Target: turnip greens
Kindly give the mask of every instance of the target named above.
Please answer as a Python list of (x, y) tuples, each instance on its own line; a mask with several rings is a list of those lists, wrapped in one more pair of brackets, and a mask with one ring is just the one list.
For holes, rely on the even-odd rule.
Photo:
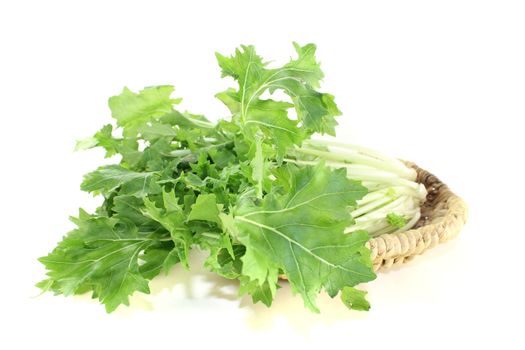
[[(312, 134), (335, 135), (336, 117), (340, 115), (333, 96), (318, 90), (323, 74), (315, 57), (316, 46), (312, 44), (301, 46), (294, 44), (298, 56), (279, 68), (272, 68), (257, 55), (253, 46), (242, 46), (230, 57), (216, 54), (223, 77), (233, 78), (238, 85), (216, 95), (228, 108), (231, 115), (214, 123), (203, 116), (179, 111), (173, 107), (181, 101), (173, 96), (173, 86), (148, 87), (137, 93), (125, 88), (122, 93), (109, 99), (111, 114), (116, 123), (105, 125), (92, 137), (78, 142), (77, 149), (103, 147), (107, 157), (119, 157), (118, 164), (103, 166), (85, 175), (80, 188), (104, 199), (93, 214), (82, 210), (72, 221), (77, 227), (67, 234), (50, 254), (39, 259), (46, 266), (48, 278), (37, 285), (45, 291), (68, 295), (90, 292), (112, 313), (120, 304), (128, 305), (130, 295), (136, 292), (149, 293), (148, 281), (178, 264), (191, 268), (188, 257), (193, 247), (210, 252), (204, 266), (222, 277), (239, 280), (239, 294), (250, 294), (253, 301), (271, 305), (280, 283), (279, 276), (285, 274), (293, 291), (302, 297), (307, 308), (317, 313), (316, 297), (323, 289), (332, 297), (340, 294), (344, 304), (350, 308), (368, 310), (365, 292), (353, 287), (375, 279), (369, 250), (364, 246), (370, 237), (411, 227), (419, 217), (419, 205), (426, 195), (425, 188), (415, 182), (415, 172), (399, 161), (361, 147), (311, 139)], [(286, 100), (274, 99), (278, 95), (286, 96)]]

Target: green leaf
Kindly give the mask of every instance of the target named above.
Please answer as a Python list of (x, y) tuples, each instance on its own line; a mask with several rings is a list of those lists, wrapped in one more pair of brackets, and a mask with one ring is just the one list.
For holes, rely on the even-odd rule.
[(251, 280), (245, 276), (241, 276), (240, 279), (239, 295), (250, 294), (252, 298), (253, 303), (261, 302), (267, 306), (271, 306), (275, 296), (276, 290), (278, 287), (277, 283), (278, 275), (276, 274), (267, 280), (266, 280), (261, 284), (257, 281)]
[(179, 126), (181, 130), (186, 129), (196, 129), (207, 130), (209, 131), (216, 126), (208, 120), (205, 116), (201, 115), (192, 114), (187, 112), (182, 113), (174, 110), (172, 112), (164, 116), (160, 119), (163, 123), (167, 123), (175, 126)]
[(204, 266), (211, 271), (216, 273), (223, 277), (230, 279), (239, 278), (241, 272), (242, 264), (241, 258), (245, 252), (245, 247), (240, 244), (232, 244), (228, 235), (217, 232), (203, 232), (196, 235), (196, 239), (201, 249), (210, 251), (209, 257), (205, 261)]
[(366, 232), (358, 231), (351, 234), (344, 234), (344, 229), (353, 222), (347, 208), (353, 205), (367, 193), (366, 188), (358, 183), (347, 178), (345, 169), (331, 170), (323, 164), (301, 168), (287, 164), (288, 178), (290, 191), (283, 193), (271, 193), (264, 197), (260, 205), (246, 200), (238, 204), (234, 211), (233, 223), (227, 220), (225, 226), (237, 239), (247, 247), (247, 255), (252, 248), (260, 257), (264, 257), (265, 261), (259, 261), (257, 265), (277, 266), (282, 269), (287, 276), (294, 291), (300, 293), (307, 307), (317, 312), (315, 297), (323, 287), (333, 298), (344, 286), (351, 286), (374, 279), (369, 250), (364, 246), (369, 238)]
[[(172, 267), (177, 263), (181, 262), (178, 248), (170, 249), (156, 247), (152, 247), (145, 250), (141, 257), (142, 265), (140, 265), (139, 270), (142, 276), (147, 279), (151, 279), (156, 276), (162, 271), (166, 276)], [(181, 263), (185, 264), (184, 262)]]
[[(226, 57), (217, 53), (216, 57), (222, 70), (222, 75), (232, 77), (239, 82), (239, 91), (229, 89), (216, 95), (229, 108), (247, 136), (252, 136), (260, 129), (276, 147), (278, 159), (283, 156), (287, 148), (294, 144), (299, 145), (303, 139), (313, 132), (335, 134), (335, 117), (341, 114), (334, 102), (333, 96), (316, 91), (323, 76), (318, 63), (315, 58), (316, 45), (309, 44), (302, 47), (294, 43), (298, 57), (280, 68), (268, 69), (262, 59), (257, 55), (253, 46), (241, 46), (241, 49), (237, 49), (234, 56)], [(259, 99), (261, 95), (268, 90), (272, 95), (275, 90), (281, 90), (291, 98), (293, 105), (286, 102)], [(288, 109), (294, 106), (299, 120), (293, 120), (288, 117)], [(299, 127), (298, 123), (302, 123), (303, 127)]]
[(94, 147), (98, 145), (98, 140), (94, 137), (91, 137), (83, 139), (77, 141), (74, 150), (77, 151), (86, 150)]
[(405, 218), (404, 217), (394, 213), (390, 213), (388, 214), (387, 215), (387, 222), (392, 226), (396, 228), (401, 228), (405, 226), (407, 222)]
[(249, 248), (241, 259), (243, 263), (242, 267), (242, 271), (243, 275), (249, 277), (249, 279), (258, 282), (258, 284), (263, 284), (267, 279), (268, 275), (272, 272), (276, 272), (279, 270), (274, 266), (270, 266), (270, 262), (268, 261), (267, 257), (263, 255), (255, 249)]
[(191, 232), (189, 228), (186, 224), (186, 216), (183, 211), (181, 206), (177, 202), (174, 192), (163, 192), (163, 208), (157, 207), (154, 202), (147, 199), (144, 200), (145, 209), (144, 210), (144, 214), (162, 225), (167, 230), (168, 230), (175, 245), (175, 250), (178, 255), (178, 260), (187, 268), (189, 267), (188, 256), (193, 240)]
[(109, 165), (100, 167), (96, 170), (85, 175), (81, 187), (82, 191), (92, 192), (96, 194), (101, 193), (106, 195), (120, 188), (120, 194), (143, 196), (147, 194), (160, 192), (160, 188), (155, 181), (155, 173), (151, 172), (138, 172), (129, 170), (118, 165)]
[(110, 211), (113, 217), (120, 219), (124, 221), (130, 221), (139, 228), (143, 226), (148, 227), (151, 225), (151, 219), (144, 215), (143, 210), (144, 206), (144, 202), (142, 198), (137, 197), (130, 195), (119, 195), (112, 198), (112, 201)]
[(176, 130), (170, 125), (156, 122), (153, 122), (149, 124), (145, 124), (138, 127), (138, 131), (145, 140), (152, 141), (156, 139), (165, 137), (170, 138), (174, 138), (177, 134)]
[(50, 254), (39, 259), (48, 270), (49, 279), (38, 286), (52, 290), (57, 294), (72, 295), (92, 290), (93, 296), (98, 298), (106, 307), (107, 312), (113, 312), (120, 304), (129, 305), (128, 297), (136, 291), (149, 293), (147, 278), (154, 277), (151, 273), (146, 276), (141, 273), (139, 262), (143, 252), (151, 247), (169, 245), (165, 237), (160, 236), (153, 232), (139, 232), (133, 224), (111, 218), (91, 216), (81, 210), (79, 217), (74, 220), (78, 227), (67, 235)]
[(278, 284), (279, 267), (265, 256), (261, 255), (256, 249), (248, 248), (242, 258), (242, 276), (240, 276), (240, 284), (239, 295), (250, 294), (254, 303), (261, 301), (266, 305), (270, 306), (275, 296)]
[(350, 309), (358, 310), (363, 311), (368, 311), (370, 308), (370, 303), (366, 300), (366, 296), (367, 292), (351, 287), (344, 287), (341, 294), (341, 299), (345, 306), (346, 306)]
[(222, 208), (217, 204), (216, 200), (216, 196), (213, 194), (202, 194), (197, 197), (196, 203), (192, 205), (191, 211), (188, 217), (188, 220), (201, 220), (208, 221), (216, 223), (220, 225), (221, 221), (219, 218), (219, 214)]
[(125, 151), (126, 146), (122, 139), (114, 138), (112, 134), (113, 130), (113, 126), (111, 124), (107, 124), (100, 129), (94, 136), (81, 140), (77, 141), (75, 148), (75, 151), (84, 150), (92, 148), (97, 146), (102, 147), (106, 150), (106, 157), (110, 157), (114, 155), (120, 151)]
[(172, 105), (180, 102), (180, 99), (174, 99), (170, 97), (174, 90), (173, 86), (166, 85), (164, 86), (157, 86), (145, 88), (137, 94), (125, 87), (120, 95), (114, 96), (109, 99), (109, 106), (112, 113), (112, 117), (116, 119), (118, 125), (126, 128), (136, 126), (150, 120), (159, 118), (173, 110)]

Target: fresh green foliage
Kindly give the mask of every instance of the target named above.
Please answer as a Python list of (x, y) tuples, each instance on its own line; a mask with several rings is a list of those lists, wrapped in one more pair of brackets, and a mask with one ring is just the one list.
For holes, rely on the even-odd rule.
[(396, 228), (401, 228), (405, 226), (407, 222), (405, 218), (395, 213), (391, 213), (387, 214), (387, 220), (390, 225)]
[(348, 308), (358, 310), (367, 311), (370, 309), (370, 305), (366, 298), (367, 291), (362, 291), (352, 287), (346, 287), (342, 290), (341, 297), (342, 301)]
[[(148, 281), (179, 263), (190, 269), (188, 257), (194, 247), (210, 252), (204, 266), (223, 277), (240, 281), (239, 294), (250, 294), (253, 301), (271, 305), (280, 283), (278, 275), (285, 274), (294, 292), (300, 294), (309, 310), (319, 312), (314, 299), (324, 289), (332, 298), (342, 291), (343, 302), (352, 309), (368, 309), (363, 293), (353, 289), (355, 285), (375, 279), (369, 252), (365, 245), (370, 236), (361, 229), (346, 235), (344, 230), (355, 223), (351, 213), (368, 191), (359, 181), (349, 179), (345, 167), (334, 168), (322, 161), (309, 164), (295, 164), (287, 158), (315, 133), (335, 135), (336, 118), (340, 113), (332, 95), (318, 91), (323, 74), (315, 57), (315, 45), (295, 45), (297, 56), (282, 67), (272, 68), (257, 55), (253, 46), (243, 46), (230, 57), (216, 54), (223, 76), (237, 80), (238, 88), (224, 91), (216, 96), (230, 109), (231, 116), (213, 123), (202, 116), (179, 111), (173, 108), (181, 100), (173, 97), (173, 86), (148, 87), (137, 93), (125, 88), (122, 93), (109, 99), (109, 106), (116, 123), (106, 125), (92, 137), (78, 142), (76, 149), (103, 148), (107, 157), (119, 156), (118, 164), (103, 166), (84, 176), (81, 189), (104, 198), (100, 206), (92, 215), (82, 211), (73, 221), (77, 228), (67, 234), (50, 254), (39, 259), (47, 269), (48, 278), (37, 285), (44, 290), (66, 295), (90, 292), (104, 304), (109, 313), (121, 304), (128, 305), (130, 295), (136, 292), (149, 293)], [(285, 93), (286, 101), (261, 97), (266, 92), (273, 94), (277, 89)], [(297, 118), (288, 114), (293, 107)]]
[[(244, 274), (255, 280), (264, 281), (267, 276), (274, 276), (277, 269), (282, 269), (292, 285), (294, 291), (300, 293), (307, 307), (316, 312), (315, 297), (323, 286), (332, 298), (345, 286), (353, 286), (361, 282), (367, 282), (375, 277), (371, 270), (371, 263), (368, 252), (364, 245), (368, 239), (366, 232), (356, 232), (350, 235), (344, 235), (345, 228), (351, 224), (352, 219), (347, 208), (356, 204), (356, 200), (362, 198), (366, 192), (366, 188), (348, 179), (344, 168), (332, 171), (321, 163), (314, 167), (310, 166), (301, 168), (287, 163), (285, 170), (290, 176), (281, 180), (286, 182), (282, 187), (279, 183), (264, 198), (259, 205), (254, 201), (245, 200), (236, 207), (232, 218), (226, 220), (230, 230), (237, 239), (247, 247), (247, 252), (254, 250), (257, 255), (254, 262), (254, 254), (246, 255), (242, 259), (250, 268)], [(257, 266), (255, 273), (252, 266)], [(260, 270), (266, 268), (267, 273)]]
[[(131, 222), (114, 217), (96, 216), (88, 214), (81, 210), (78, 218), (72, 218), (78, 228), (68, 234), (50, 254), (40, 260), (49, 270), (49, 280), (43, 284), (54, 292), (69, 295), (89, 290), (93, 290), (93, 297), (97, 297), (105, 305), (108, 312), (115, 310), (119, 304), (128, 305), (128, 296), (137, 291), (149, 293), (147, 279), (151, 278), (159, 273), (166, 262), (166, 258), (174, 248), (175, 243), (168, 237), (145, 227), (140, 228)], [(146, 257), (146, 264), (139, 265), (139, 256)]]
[[(323, 74), (315, 58), (316, 47), (312, 44), (301, 47), (295, 44), (298, 57), (283, 66), (275, 69), (266, 68), (267, 64), (256, 54), (253, 46), (244, 46), (236, 51), (235, 55), (229, 58), (219, 54), (216, 55), (223, 75), (232, 77), (239, 82), (239, 90), (229, 89), (217, 95), (230, 109), (233, 114), (233, 118), (242, 128), (248, 139), (253, 139), (257, 132), (261, 132), (276, 148), (276, 156), (283, 157), (288, 147), (299, 144), (312, 133), (317, 132), (335, 135), (335, 116), (340, 115), (331, 95), (318, 92), (319, 82), (323, 78)], [(283, 90), (291, 99), (293, 104), (286, 102), (259, 98), (266, 90), (272, 93), (277, 90)], [(288, 117), (288, 109), (294, 107), (297, 114), (297, 120), (293, 120)]]

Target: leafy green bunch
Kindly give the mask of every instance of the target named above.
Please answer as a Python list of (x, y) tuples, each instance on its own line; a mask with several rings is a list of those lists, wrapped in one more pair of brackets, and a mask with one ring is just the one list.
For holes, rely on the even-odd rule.
[[(232, 77), (239, 85), (216, 95), (231, 111), (231, 117), (212, 123), (203, 116), (178, 111), (173, 107), (181, 101), (172, 97), (173, 86), (148, 87), (136, 94), (125, 87), (122, 93), (109, 99), (109, 106), (116, 125), (107, 124), (92, 137), (78, 143), (78, 149), (103, 147), (107, 157), (120, 156), (120, 164), (103, 166), (85, 175), (80, 189), (103, 197), (103, 204), (91, 214), (81, 209), (78, 216), (72, 219), (77, 227), (66, 235), (50, 254), (39, 259), (47, 269), (48, 278), (37, 285), (45, 291), (68, 295), (90, 292), (105, 305), (107, 312), (112, 312), (121, 304), (129, 305), (129, 296), (135, 292), (149, 293), (148, 281), (179, 263), (189, 269), (189, 251), (195, 246), (210, 253), (205, 262), (206, 268), (226, 278), (239, 280), (239, 295), (250, 294), (254, 302), (260, 301), (270, 306), (282, 281), (278, 276), (286, 276), (294, 292), (300, 294), (306, 307), (317, 313), (316, 296), (324, 289), (332, 298), (340, 293), (343, 301), (350, 308), (369, 309), (364, 292), (353, 288), (357, 284), (375, 279), (369, 252), (365, 245), (369, 238), (366, 231), (343, 232), (353, 221), (350, 211), (368, 191), (360, 182), (348, 179), (345, 168), (329, 168), (322, 160), (309, 166), (287, 162), (285, 156), (315, 133), (334, 135), (338, 110), (332, 95), (317, 91), (323, 74), (315, 57), (316, 45), (294, 46), (298, 56), (280, 68), (271, 68), (257, 55), (253, 46), (243, 46), (230, 57), (217, 54), (223, 77)], [(277, 89), (287, 101), (275, 99)]]

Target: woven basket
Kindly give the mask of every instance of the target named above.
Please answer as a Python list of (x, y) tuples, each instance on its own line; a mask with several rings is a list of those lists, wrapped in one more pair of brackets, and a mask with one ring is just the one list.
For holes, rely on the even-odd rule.
[(385, 234), (371, 239), (367, 244), (371, 251), (374, 270), (383, 270), (400, 265), (412, 259), (416, 256), (437, 245), (457, 236), (467, 220), (468, 210), (465, 202), (451, 191), (448, 187), (436, 177), (427, 171), (422, 169), (410, 162), (404, 162), (417, 171), (417, 182), (423, 184), (426, 188), (428, 193), (426, 199), (421, 208), (421, 217), (412, 230), (393, 234)]

